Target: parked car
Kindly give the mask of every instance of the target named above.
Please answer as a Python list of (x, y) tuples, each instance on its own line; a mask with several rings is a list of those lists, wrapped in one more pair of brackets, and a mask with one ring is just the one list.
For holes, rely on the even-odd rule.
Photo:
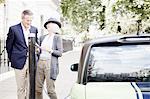
[(76, 82), (73, 86), (69, 95), (66, 99), (150, 99), (150, 35), (129, 35), (131, 36), (127, 36), (109, 37), (99, 38), (95, 40), (92, 40), (84, 44), (81, 55), (79, 63), (74, 63), (76, 64), (71, 65), (71, 70), (74, 71), (78, 71), (78, 77)]

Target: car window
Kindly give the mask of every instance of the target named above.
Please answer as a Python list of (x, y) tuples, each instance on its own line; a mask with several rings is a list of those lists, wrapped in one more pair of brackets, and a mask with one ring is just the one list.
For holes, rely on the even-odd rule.
[(90, 56), (88, 66), (88, 81), (112, 81), (117, 82), (115, 81), (129, 82), (133, 81), (134, 82), (146, 82), (150, 81), (150, 46), (148, 45), (125, 45), (123, 46), (106, 46), (92, 47), (90, 54)]

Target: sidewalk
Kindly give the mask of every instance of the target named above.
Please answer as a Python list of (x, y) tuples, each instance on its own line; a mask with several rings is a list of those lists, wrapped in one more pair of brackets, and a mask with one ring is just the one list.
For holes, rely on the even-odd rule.
[(0, 80), (0, 99), (17, 99), (17, 89), (16, 91), (17, 88), (16, 87), (15, 76), (11, 76), (13, 77), (10, 77), (4, 80), (4, 78), (1, 82)]
[[(15, 74), (13, 70), (5, 73), (0, 74), (0, 99), (17, 99), (17, 90), (16, 86), (17, 87), (16, 85)], [(56, 85), (57, 85), (59, 86), (56, 86), (56, 92), (59, 94), (59, 93), (62, 93), (62, 94), (59, 95), (58, 97), (58, 99), (63, 99), (65, 98), (60, 98), (62, 95), (63, 94), (64, 93), (60, 92), (60, 91), (60, 87), (62, 91), (66, 90), (64, 88), (63, 82), (58, 80), (57, 82), (56, 80)], [(43, 96), (44, 98), (42, 99), (49, 99), (44, 90), (43, 92)], [(74, 51), (78, 51), (81, 50), (81, 47), (77, 47), (72, 50)], [(77, 76), (74, 74), (73, 73), (73, 77), (69, 78), (69, 79), (67, 78), (65, 79), (71, 80), (71, 81), (69, 81), (70, 82), (72, 81), (73, 82), (72, 80), (72, 79), (76, 79), (76, 77), (74, 77), (74, 75)], [(68, 87), (73, 85), (69, 84), (71, 85), (69, 85), (67, 80), (63, 79), (64, 83), (68, 85)], [(68, 54), (73, 51), (67, 51), (69, 52), (63, 53), (63, 57), (65, 54)], [(66, 68), (63, 67), (59, 67), (64, 69), (60, 69), (63, 70)], [(67, 65), (63, 65), (67, 68), (66, 69), (68, 69), (70, 68), (65, 66)], [(62, 78), (60, 75), (58, 79), (61, 79)], [(60, 81), (61, 83), (62, 85), (60, 85)], [(44, 88), (46, 88), (45, 85)], [(57, 90), (58, 90), (59, 90), (58, 93)], [(65, 59), (60, 59), (63, 60)], [(64, 63), (59, 63), (62, 64)], [(69, 72), (70, 74), (70, 71)], [(61, 73), (60, 74), (61, 76)], [(58, 84), (59, 82), (59, 85)]]
[[(15, 77), (14, 71), (13, 70), (6, 73), (4, 73), (0, 75), (0, 99), (17, 99), (17, 89)], [(45, 93), (46, 92), (43, 92), (44, 94), (43, 98), (44, 97), (43, 99), (49, 99)]]

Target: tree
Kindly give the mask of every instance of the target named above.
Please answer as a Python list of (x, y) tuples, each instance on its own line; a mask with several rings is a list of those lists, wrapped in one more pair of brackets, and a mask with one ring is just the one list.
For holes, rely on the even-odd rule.
[[(129, 13), (131, 17), (137, 19), (135, 20), (137, 23), (137, 25), (140, 20), (142, 25), (142, 21), (143, 22), (149, 21), (150, 17), (150, 0), (117, 0), (113, 7), (113, 11), (115, 14), (118, 13), (122, 15), (122, 16), (129, 15)], [(139, 25), (138, 28), (139, 30)]]
[(5, 0), (0, 0), (0, 5), (2, 2), (3, 4)]
[(128, 12), (135, 14), (133, 15), (138, 15), (139, 17), (139, 19), (144, 20), (146, 20), (150, 18), (150, 1), (148, 0), (118, 0), (114, 6), (113, 8), (113, 12), (118, 11), (120, 11), (122, 13), (130, 13)]
[(73, 25), (76, 30), (80, 31), (80, 32), (88, 29), (92, 22), (95, 21), (98, 23), (100, 29), (103, 29), (105, 26), (105, 6), (103, 6), (101, 0), (62, 0), (61, 3), (61, 7), (62, 13), (65, 18), (66, 19)]

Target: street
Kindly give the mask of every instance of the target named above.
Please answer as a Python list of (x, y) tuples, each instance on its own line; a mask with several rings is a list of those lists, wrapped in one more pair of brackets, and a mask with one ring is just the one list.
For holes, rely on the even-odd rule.
[(75, 82), (77, 78), (77, 72), (72, 72), (70, 69), (71, 64), (79, 62), (80, 54), (80, 52), (78, 51), (73, 51), (75, 52), (70, 52), (66, 54), (62, 57), (60, 59), (60, 65), (59, 63), (60, 67), (60, 73), (56, 82), (56, 90), (59, 96), (59, 99), (64, 99), (64, 96), (65, 98), (68, 94), (71, 88), (71, 87)]

